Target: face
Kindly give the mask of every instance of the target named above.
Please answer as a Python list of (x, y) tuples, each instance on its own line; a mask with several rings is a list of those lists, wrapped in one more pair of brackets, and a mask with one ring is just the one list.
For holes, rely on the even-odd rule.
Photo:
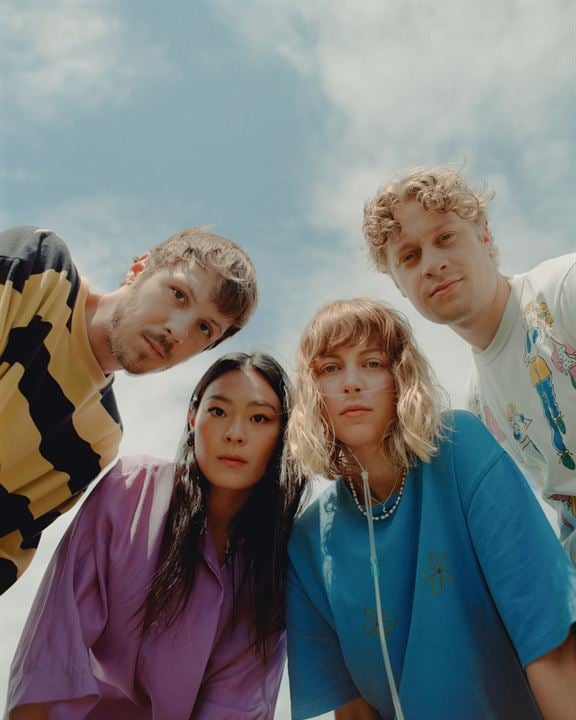
[(423, 316), (434, 322), (465, 327), (489, 310), (497, 292), (499, 273), (490, 255), (492, 243), (486, 227), (461, 218), (455, 212), (441, 213), (425, 210), (420, 203), (414, 200), (399, 205), (393, 216), (401, 224), (401, 233), (387, 242), (387, 258), (392, 276), (400, 290)]
[(163, 370), (175, 365), (200, 352), (219, 338), (230, 327), (230, 320), (221, 314), (211, 298), (213, 286), (213, 275), (196, 265), (183, 262), (161, 268), (148, 275), (140, 276), (148, 260), (146, 255), (131, 267), (108, 329), (108, 343), (110, 351), (121, 367), (130, 373), (137, 374)]
[(260, 374), (252, 370), (236, 370), (223, 374), (207, 387), (195, 414), (190, 415), (190, 424), (194, 429), (195, 454), (199, 468), (212, 486), (235, 491), (246, 491), (251, 489), (263, 476), (279, 437), (281, 424), (280, 415), (282, 409), (280, 401), (273, 389)]
[(377, 451), (381, 439), (387, 434), (396, 414), (395, 384), (385, 353), (371, 343), (364, 342), (359, 345), (339, 348), (328, 355), (319, 357), (314, 365), (327, 413), (337, 439), (359, 455)]

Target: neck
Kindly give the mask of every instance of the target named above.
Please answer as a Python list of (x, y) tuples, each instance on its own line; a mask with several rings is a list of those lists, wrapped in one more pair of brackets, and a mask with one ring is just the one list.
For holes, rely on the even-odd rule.
[[(361, 465), (368, 473), (368, 479), (370, 490), (373, 500), (380, 502), (386, 499), (399, 486), (403, 473), (403, 469), (388, 463), (384, 457), (376, 449), (370, 452), (355, 450), (354, 453)], [(353, 481), (359, 494), (358, 496), (363, 500), (364, 496), (361, 475), (361, 467), (350, 474)], [(356, 464), (352, 458), (352, 462), (355, 466)]]
[(495, 291), (489, 304), (483, 308), (472, 317), (456, 324), (450, 325), (451, 328), (476, 350), (482, 352), (488, 347), (494, 338), (500, 325), (511, 290), (510, 279), (498, 273)]
[(89, 343), (92, 351), (103, 372), (109, 374), (120, 369), (120, 365), (110, 351), (108, 341), (108, 328), (113, 315), (121, 288), (111, 293), (100, 293), (93, 291), (89, 287), (86, 303), (86, 326)]
[(211, 487), (207, 500), (207, 522), (220, 564), (224, 563), (229, 546), (229, 540), (234, 520), (247, 501), (250, 494), (250, 489), (243, 491), (229, 490), (215, 487)]

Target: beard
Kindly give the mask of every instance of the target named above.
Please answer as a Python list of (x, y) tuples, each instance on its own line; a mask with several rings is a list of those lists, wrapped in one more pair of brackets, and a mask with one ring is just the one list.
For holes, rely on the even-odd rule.
[(121, 308), (117, 306), (107, 327), (107, 343), (110, 352), (123, 370), (132, 375), (137, 375), (147, 372), (143, 364), (147, 357), (145, 353), (130, 353), (124, 340), (126, 327), (125, 318), (125, 314)]
[(172, 345), (163, 333), (159, 333), (151, 329), (146, 330), (144, 336), (154, 341), (162, 350), (164, 358), (158, 357), (157, 366), (146, 349), (134, 350), (131, 346), (131, 338), (139, 339), (138, 326), (138, 321), (133, 319), (137, 313), (133, 313), (137, 306), (137, 298), (129, 295), (124, 301), (118, 303), (107, 327), (107, 343), (109, 351), (123, 370), (132, 375), (137, 375), (166, 369), (171, 364), (172, 350)]

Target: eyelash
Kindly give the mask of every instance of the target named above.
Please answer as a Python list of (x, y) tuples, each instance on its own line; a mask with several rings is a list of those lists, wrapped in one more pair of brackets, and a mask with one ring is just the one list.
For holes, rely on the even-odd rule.
[[(211, 339), (213, 334), (211, 326), (207, 323), (203, 321), (199, 321), (198, 325), (200, 332), (210, 339), (210, 337)], [(202, 328), (205, 327), (206, 331)]]
[(186, 300), (186, 295), (180, 288), (172, 286), (170, 289), (171, 289), (172, 293), (177, 301), (177, 302), (182, 303)]
[[(373, 359), (365, 360), (361, 367), (367, 367), (367, 369), (386, 369), (384, 364), (381, 360)], [(322, 367), (318, 371), (318, 375), (329, 374), (333, 374), (342, 368), (333, 363), (332, 363)], [(377, 363), (376, 367), (369, 367), (369, 363)]]
[[(265, 424), (271, 422), (271, 418), (263, 414), (255, 414), (249, 419), (256, 424)], [(215, 417), (225, 417), (226, 415), (225, 411), (219, 406), (215, 406), (207, 409), (207, 413)], [(254, 420), (259, 417), (258, 421)]]

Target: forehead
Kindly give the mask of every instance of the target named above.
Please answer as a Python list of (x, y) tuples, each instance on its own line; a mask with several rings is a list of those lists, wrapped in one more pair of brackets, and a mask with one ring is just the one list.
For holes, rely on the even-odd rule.
[(324, 352), (317, 356), (317, 360), (333, 357), (333, 358), (352, 359), (362, 357), (366, 355), (375, 354), (382, 356), (386, 356), (386, 352), (381, 343), (375, 338), (367, 338), (357, 342), (350, 342), (326, 348)]
[(266, 379), (258, 372), (248, 368), (244, 370), (234, 370), (226, 372), (214, 380), (207, 388), (201, 402), (206, 402), (215, 396), (223, 397), (232, 403), (241, 405), (254, 403), (270, 405), (280, 413), (280, 401), (276, 393)]
[(445, 212), (440, 212), (433, 210), (427, 210), (416, 200), (409, 200), (411, 201), (401, 203), (394, 211), (394, 218), (398, 223), (400, 227), (399, 232), (393, 235), (393, 239), (399, 240), (413, 237), (424, 231), (430, 232), (439, 231), (445, 227), (454, 225), (467, 224), (472, 224), (472, 221), (466, 220), (453, 211)]

